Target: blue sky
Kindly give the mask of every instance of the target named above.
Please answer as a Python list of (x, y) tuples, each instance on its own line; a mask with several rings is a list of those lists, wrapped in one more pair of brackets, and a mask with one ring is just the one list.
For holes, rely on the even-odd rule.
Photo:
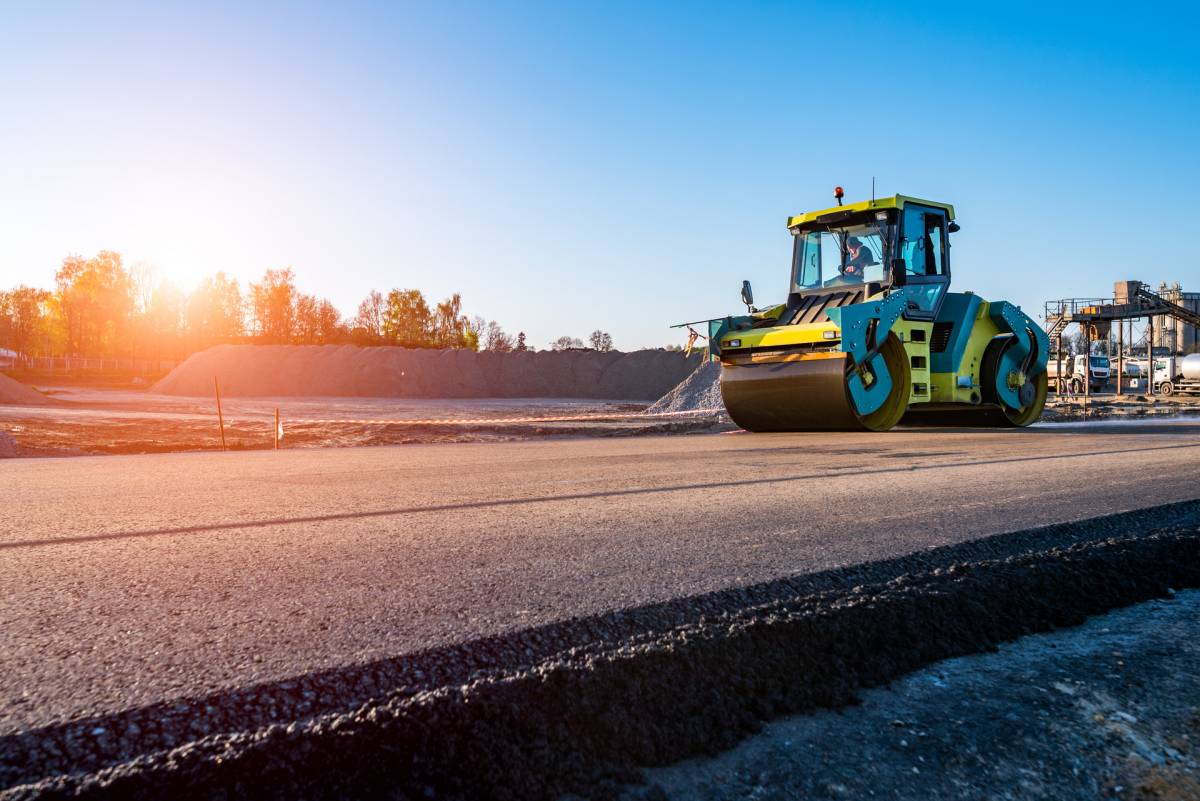
[(683, 341), (669, 324), (737, 311), (740, 280), (751, 279), (760, 302), (783, 299), (791, 246), (785, 216), (830, 205), (833, 185), (844, 185), (851, 200), (897, 192), (953, 202), (963, 229), (953, 241), (954, 286), (1036, 310), (1049, 297), (1108, 294), (1115, 279), (1176, 280), (1200, 292), (1192, 207), (1200, 172), (1200, 12), (1187, 5), (1105, 5), (733, 3), (261, 4), (52, 4), (6, 3), (0, 17), (0, 285), (49, 284), (63, 255), (112, 249), (156, 267), (184, 290), (218, 268), (250, 281), (269, 267), (293, 266), (303, 289), (329, 297), (348, 315), (370, 288), (416, 287), (435, 300), (459, 290), (466, 310), (528, 333), (533, 345), (605, 328), (623, 349)]

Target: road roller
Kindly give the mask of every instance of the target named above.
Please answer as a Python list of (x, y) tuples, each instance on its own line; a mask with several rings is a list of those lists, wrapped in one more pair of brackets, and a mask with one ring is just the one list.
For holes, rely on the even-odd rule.
[(756, 309), (750, 282), (742, 282), (742, 300), (748, 312), (707, 321), (710, 353), (721, 362), (720, 388), (726, 409), (734, 422), (748, 431), (866, 430), (883, 432), (897, 425), (1028, 426), (1040, 418), (1046, 401), (1049, 340), (1041, 326), (1008, 301), (987, 301), (971, 292), (951, 292), (951, 234), (959, 230), (952, 205), (900, 195), (842, 205), (844, 193), (838, 187), (835, 207), (790, 217), (786, 224), (794, 240), (789, 291), (785, 303)]

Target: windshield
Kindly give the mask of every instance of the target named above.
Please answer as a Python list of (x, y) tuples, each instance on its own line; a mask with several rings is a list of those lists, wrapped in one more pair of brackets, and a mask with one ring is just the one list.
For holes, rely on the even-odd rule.
[(1109, 360), (1107, 357), (1099, 356), (1092, 356), (1090, 360), (1092, 367), (1103, 368), (1107, 368), (1109, 365)]
[(793, 291), (832, 286), (859, 284), (866, 282), (882, 282), (884, 278), (884, 266), (886, 262), (885, 243), (887, 239), (887, 221), (871, 221), (866, 223), (807, 231), (798, 235), (795, 247), (793, 270)]

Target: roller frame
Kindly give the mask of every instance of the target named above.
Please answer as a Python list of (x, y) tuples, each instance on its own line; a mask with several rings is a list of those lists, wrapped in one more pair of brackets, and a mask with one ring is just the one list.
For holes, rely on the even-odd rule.
[[(1026, 380), (1034, 379), (1045, 370), (1044, 362), (1038, 357), (1042, 354), (1049, 354), (1049, 340), (1044, 330), (1014, 305), (1006, 301), (994, 301), (989, 304), (988, 314), (991, 320), (1000, 332), (1013, 334), (1014, 340), (1001, 354), (997, 371), (993, 378), (995, 395), (1000, 402), (1012, 409), (1019, 410), (1026, 406), (1020, 400), (1019, 389), (1010, 386), (1008, 378), (1013, 373), (1023, 373)], [(1028, 360), (1032, 369), (1027, 371), (1024, 366)]]
[[(827, 309), (825, 313), (841, 330), (842, 350), (849, 355), (852, 362), (847, 382), (850, 396), (859, 415), (871, 414), (883, 406), (893, 389), (893, 381), (879, 352), (896, 322), (907, 307), (908, 294), (906, 288), (898, 288), (882, 298), (839, 308)], [(874, 331), (874, 347), (868, 344), (866, 338), (872, 320), (877, 321)], [(862, 380), (863, 371), (869, 373), (874, 379), (869, 386)]]

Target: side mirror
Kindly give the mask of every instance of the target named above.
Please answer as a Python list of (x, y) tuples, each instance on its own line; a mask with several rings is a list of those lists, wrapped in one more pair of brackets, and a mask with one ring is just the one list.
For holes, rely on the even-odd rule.
[(954, 221), (950, 221), (948, 225), (948, 233), (955, 233), (959, 231), (960, 227), (958, 223)]
[(746, 280), (742, 281), (741, 294), (741, 301), (749, 308), (751, 308), (753, 304), (753, 294), (750, 281)]
[(897, 287), (904, 286), (907, 282), (907, 276), (906, 263), (903, 258), (896, 258), (891, 260), (891, 284)]

